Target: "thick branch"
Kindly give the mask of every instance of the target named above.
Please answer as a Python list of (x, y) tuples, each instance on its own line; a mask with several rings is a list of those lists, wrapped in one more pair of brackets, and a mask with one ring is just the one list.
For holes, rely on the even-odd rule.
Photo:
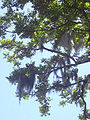
[[(87, 59), (83, 61), (79, 61), (74, 64), (65, 65), (65, 67), (69, 68), (73, 66), (76, 66), (81, 64), (90, 62), (90, 58)], [(58, 70), (64, 68), (64, 66), (60, 67), (52, 67), (52, 69), (53, 69), (50, 73), (54, 71), (54, 70)]]
[(46, 48), (43, 46), (43, 50), (44, 49), (51, 52), (57, 53), (63, 56), (70, 58), (76, 63), (75, 59), (71, 56), (65, 53), (63, 53), (59, 51), (54, 50)]

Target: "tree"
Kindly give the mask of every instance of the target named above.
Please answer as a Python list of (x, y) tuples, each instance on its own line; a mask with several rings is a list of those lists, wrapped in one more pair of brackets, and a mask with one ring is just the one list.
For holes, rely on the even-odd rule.
[[(4, 55), (8, 62), (12, 62), (15, 68), (7, 79), (13, 84), (17, 84), (17, 89), (16, 93), (19, 98), (19, 101), (21, 101), (21, 98), (27, 98), (30, 96), (36, 96), (41, 105), (40, 112), (44, 115), (49, 115), (49, 110), (50, 106), (49, 105), (50, 97), (47, 96), (47, 93), (53, 90), (58, 92), (63, 100), (59, 103), (62, 105), (68, 103), (72, 104), (73, 102), (77, 105), (78, 103), (83, 110), (83, 114), (79, 115), (79, 119), (86, 120), (90, 118), (90, 111), (87, 107), (87, 103), (85, 100), (87, 93), (90, 89), (90, 74), (87, 74), (83, 77), (78, 75), (78, 65), (90, 62), (90, 19), (89, 15), (90, 13), (89, 8), (90, 10), (90, 5), (89, 0), (3, 0), (2, 4), (1, 9), (7, 8), (6, 13), (0, 17), (0, 34), (1, 38), (0, 43), (0, 49), (5, 50)], [(34, 65), (37, 61), (36, 59), (30, 63), (26, 63), (26, 66), (22, 68), (21, 66), (24, 58), (27, 59), (34, 60), (32, 59), (38, 52), (48, 51), (52, 55), (48, 58), (42, 58), (40, 65)], [(27, 5), (32, 3), (32, 10), (25, 13), (24, 9), (26, 4)], [(10, 39), (7, 39), (7, 34), (11, 34)], [(19, 35), (20, 40), (16, 40)], [(32, 89), (35, 84), (35, 90)], [(28, 38), (28, 42), (24, 41)], [(37, 80), (35, 83), (35, 78)], [(54, 81), (53, 78), (53, 74), (54, 76)]]

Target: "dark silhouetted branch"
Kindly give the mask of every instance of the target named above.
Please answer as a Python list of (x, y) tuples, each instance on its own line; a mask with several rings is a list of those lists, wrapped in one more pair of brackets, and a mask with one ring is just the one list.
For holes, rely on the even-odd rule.
[(44, 49), (51, 52), (57, 53), (63, 56), (68, 57), (74, 61), (76, 63), (75, 59), (71, 56), (65, 53), (62, 53), (62, 52), (50, 49), (47, 48), (43, 46), (43, 50)]

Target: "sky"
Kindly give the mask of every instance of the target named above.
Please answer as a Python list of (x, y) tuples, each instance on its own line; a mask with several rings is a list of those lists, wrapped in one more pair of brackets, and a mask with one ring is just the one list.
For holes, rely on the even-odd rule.
[[(12, 64), (7, 62), (3, 57), (2, 52), (0, 52), (0, 119), (3, 120), (78, 120), (78, 115), (81, 111), (78, 105), (76, 108), (75, 104), (65, 106), (63, 109), (63, 107), (59, 105), (60, 100), (61, 100), (57, 93), (51, 93), (50, 95), (53, 100), (50, 104), (51, 106), (51, 107), (50, 111), (51, 115), (46, 117), (41, 117), (40, 115), (39, 108), (40, 104), (36, 101), (35, 102), (36, 98), (31, 98), (28, 100), (23, 100), (23, 98), (20, 104), (19, 103), (18, 97), (17, 99), (15, 92), (16, 90), (16, 86), (11, 84), (6, 78), (11, 73), (13, 69), (13, 65)], [(79, 66), (79, 75), (84, 75), (86, 72), (87, 74), (89, 73), (90, 63), (87, 64)], [(37, 59), (38, 62), (40, 62), (40, 54), (42, 57), (42, 53), (40, 53), (33, 59)], [(90, 97), (90, 91), (88, 94), (87, 101), (89, 107), (90, 105), (90, 101), (89, 103)], [(47, 53), (44, 53), (43, 57), (47, 57)]]

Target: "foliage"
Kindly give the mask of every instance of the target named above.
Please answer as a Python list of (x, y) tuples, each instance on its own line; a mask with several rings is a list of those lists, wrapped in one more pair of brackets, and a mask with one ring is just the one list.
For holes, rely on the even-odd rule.
[[(83, 110), (82, 115), (79, 115), (79, 119), (84, 120), (89, 119), (89, 111), (85, 99), (87, 93), (90, 89), (90, 74), (87, 74), (83, 77), (78, 75), (78, 65), (90, 62), (90, 9), (90, 5), (89, 0), (3, 0), (2, 3), (1, 9), (8, 8), (4, 15), (0, 16), (0, 38), (1, 36), (0, 45), (0, 49), (4, 50), (4, 57), (9, 61), (7, 62), (12, 62), (15, 67), (14, 71), (7, 77), (11, 84), (17, 84), (17, 91), (16, 93), (19, 98), (19, 102), (23, 98), (28, 99), (29, 96), (36, 96), (41, 105), (40, 111), (44, 116), (49, 115), (49, 109), (50, 107), (49, 102), (52, 100), (46, 94), (53, 90), (59, 92), (62, 99), (63, 100), (59, 103), (64, 106), (68, 103), (72, 104), (73, 102), (77, 105), (78, 103)], [(38, 61), (37, 59), (30, 63), (26, 64), (26, 67), (21, 68), (24, 57), (27, 61), (27, 57), (28, 58), (33, 61), (33, 56), (35, 56), (39, 51), (43, 52), (46, 51), (51, 55), (47, 58), (42, 58), (40, 65), (34, 65)], [(25, 5), (29, 6), (32, 2), (32, 9), (25, 14)], [(10, 39), (7, 38), (7, 34), (11, 34)], [(35, 84), (35, 89), (32, 88)], [(26, 38), (28, 40), (26, 43)], [(36, 77), (36, 82), (34, 81)], [(54, 74), (54, 78), (52, 77)]]

